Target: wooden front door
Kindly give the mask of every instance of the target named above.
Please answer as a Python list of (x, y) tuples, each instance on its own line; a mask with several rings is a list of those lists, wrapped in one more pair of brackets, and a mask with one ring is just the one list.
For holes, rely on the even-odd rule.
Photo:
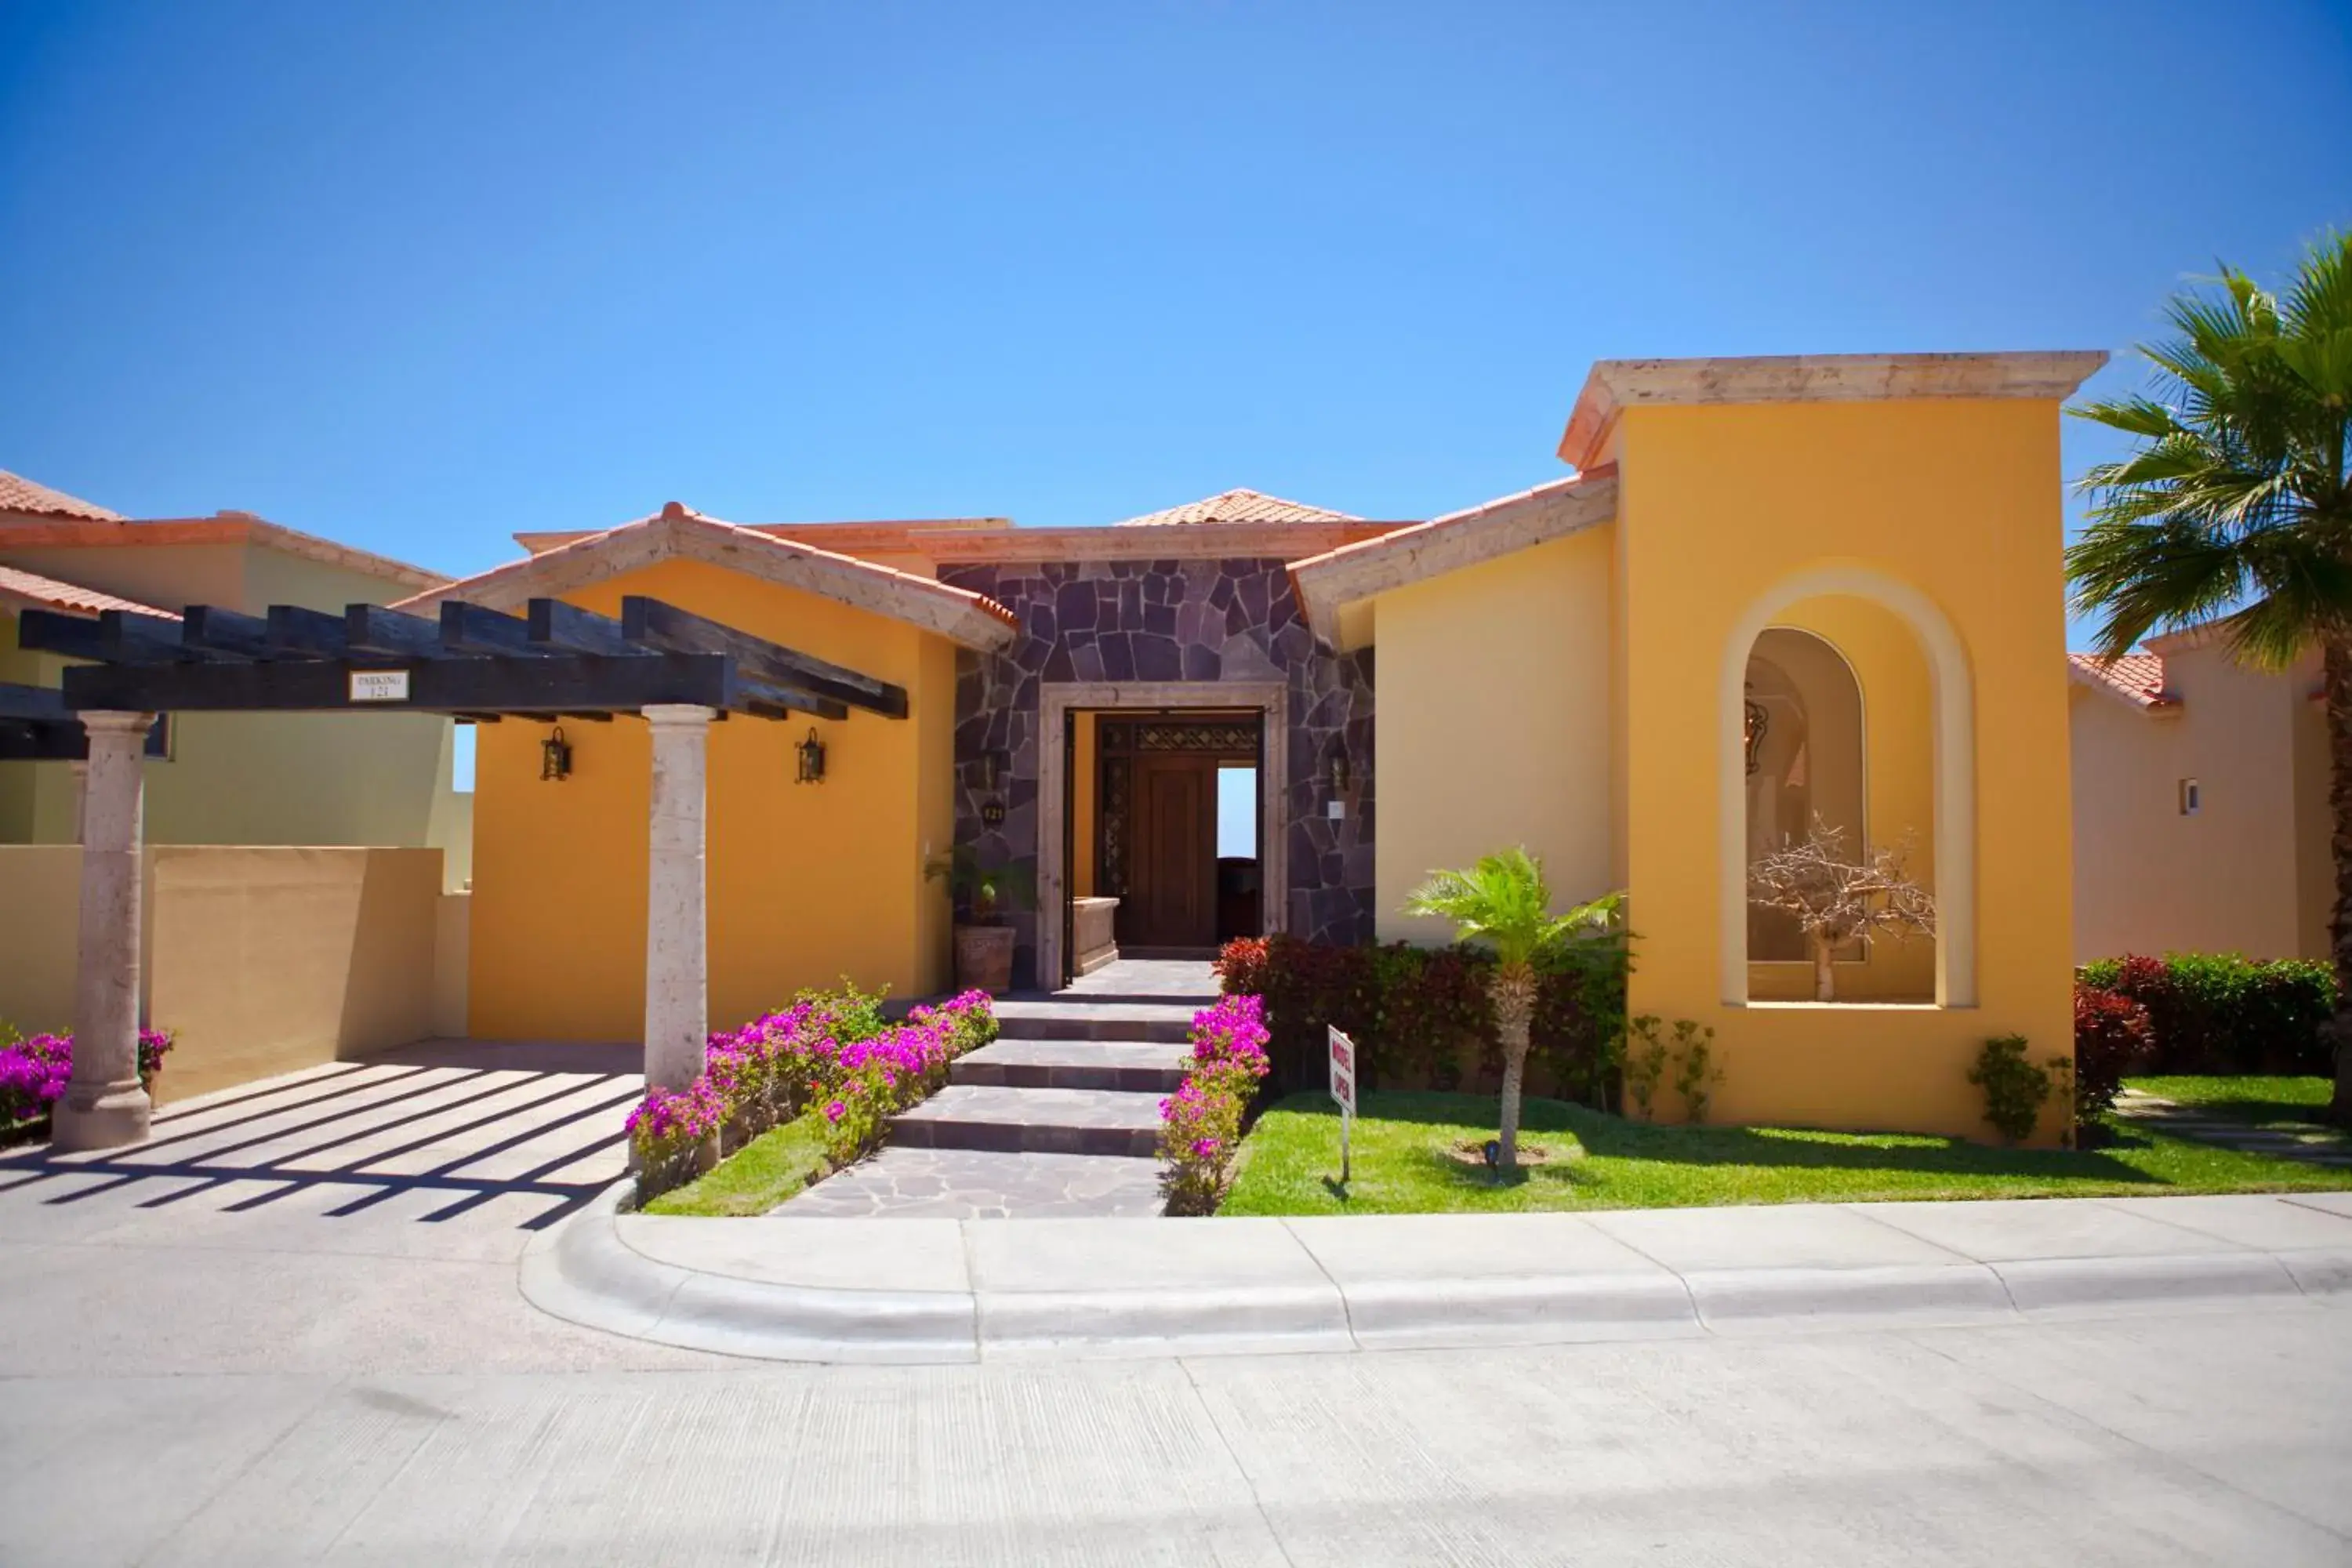
[(1135, 769), (1136, 831), (1129, 886), (1134, 906), (1124, 941), (1136, 947), (1211, 948), (1216, 940), (1216, 760), (1213, 757), (1175, 754), (1138, 756)]

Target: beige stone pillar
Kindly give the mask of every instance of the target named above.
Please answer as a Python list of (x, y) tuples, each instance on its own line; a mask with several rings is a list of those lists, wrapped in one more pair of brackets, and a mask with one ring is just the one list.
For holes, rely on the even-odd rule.
[(703, 1071), (708, 1030), (708, 967), (705, 889), (707, 739), (715, 710), (698, 705), (665, 704), (643, 709), (651, 731), (651, 761), (645, 1048), (645, 1070), (649, 1086), (676, 1089), (687, 1086)]
[(63, 1151), (106, 1149), (146, 1141), (152, 1104), (139, 1079), (137, 1051), (141, 966), (143, 749), (153, 714), (93, 710), (79, 716), (89, 737), (88, 775), (82, 807), (81, 877), (72, 1075), (65, 1093), (52, 1110), (52, 1147)]
[(79, 846), (83, 841), (84, 814), (88, 793), (88, 761), (76, 761), (68, 763), (71, 779), (73, 834), (72, 842)]

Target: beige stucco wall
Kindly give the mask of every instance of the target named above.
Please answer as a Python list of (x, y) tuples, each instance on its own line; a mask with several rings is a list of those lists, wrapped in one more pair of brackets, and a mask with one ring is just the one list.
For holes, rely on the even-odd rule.
[(1603, 527), (1398, 590), (1379, 600), (1376, 880), (1378, 932), (1382, 940), (1446, 941), (1444, 923), (1408, 919), (1400, 912), (1406, 897), (1433, 868), (1463, 866), (1516, 839), (1541, 857), (1559, 904), (1591, 899), (1612, 888), (1611, 718), (1612, 528)]
[[(146, 833), (153, 844), (367, 845), (442, 847), (450, 888), (462, 887), (470, 871), (470, 799), (452, 784), (454, 725), (446, 719), (423, 714), (193, 713), (174, 716), (171, 757), (148, 765)], [(173, 609), (208, 602), (257, 614), (273, 602), (336, 611), (352, 602), (382, 602), (408, 590), (380, 578), (267, 548), (227, 545), (64, 547), (8, 552), (6, 563)], [(72, 842), (72, 782), (67, 763), (12, 764), (0, 780), (0, 842)], [(0, 679), (55, 687), (63, 661), (19, 651), (12, 616), (0, 627)]]
[[(2145, 711), (2078, 683), (2070, 699), (2074, 792), (2075, 952), (2078, 962), (2134, 952), (2237, 951), (2257, 957), (2324, 956), (2329, 886), (2324, 731), (2310, 694), (2316, 679), (2315, 658), (2281, 675), (2239, 666), (2220, 646), (2168, 650), (2167, 688), (2181, 700), (2178, 710)], [(2179, 781), (2190, 778), (2200, 784), (2201, 810), (2189, 817), (2179, 812)]]
[[(433, 1036), (451, 991), (436, 978), (447, 954), (455, 958), (461, 1015), (465, 911), (443, 898), (437, 852), (423, 848), (163, 847), (148, 851), (142, 1015), (176, 1037), (157, 1095), (165, 1102), (322, 1062), (376, 1051)], [(29, 1032), (71, 1027), (80, 850), (73, 847), (0, 846), (0, 1016)]]

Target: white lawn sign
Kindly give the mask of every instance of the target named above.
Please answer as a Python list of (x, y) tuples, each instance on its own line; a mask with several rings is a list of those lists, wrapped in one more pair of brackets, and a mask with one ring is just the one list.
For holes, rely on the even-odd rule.
[(1331, 1095), (1341, 1110), (1341, 1163), (1340, 1182), (1343, 1186), (1350, 1180), (1349, 1144), (1352, 1121), (1357, 1112), (1356, 1047), (1349, 1037), (1334, 1026), (1328, 1026), (1328, 1072)]

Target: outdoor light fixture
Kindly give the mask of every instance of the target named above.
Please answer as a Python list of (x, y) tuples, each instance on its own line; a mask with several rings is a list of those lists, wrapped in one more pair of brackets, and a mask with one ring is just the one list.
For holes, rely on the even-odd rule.
[(1328, 773), (1330, 791), (1335, 796), (1346, 794), (1349, 783), (1349, 765), (1347, 754), (1342, 744), (1335, 742), (1328, 759)]
[(568, 777), (572, 767), (572, 749), (561, 726), (557, 724), (542, 742), (542, 762), (541, 781), (559, 782)]
[(798, 760), (796, 783), (810, 784), (822, 782), (824, 775), (826, 748), (813, 725), (806, 737), (795, 749)]
[(1005, 772), (1006, 754), (999, 751), (985, 751), (980, 756), (980, 787), (984, 792), (993, 792), (1000, 787)]
[(1760, 754), (1769, 729), (1769, 714), (1764, 705), (1751, 698), (1744, 700), (1744, 729), (1745, 771), (1750, 776), (1759, 772), (1760, 765)]

